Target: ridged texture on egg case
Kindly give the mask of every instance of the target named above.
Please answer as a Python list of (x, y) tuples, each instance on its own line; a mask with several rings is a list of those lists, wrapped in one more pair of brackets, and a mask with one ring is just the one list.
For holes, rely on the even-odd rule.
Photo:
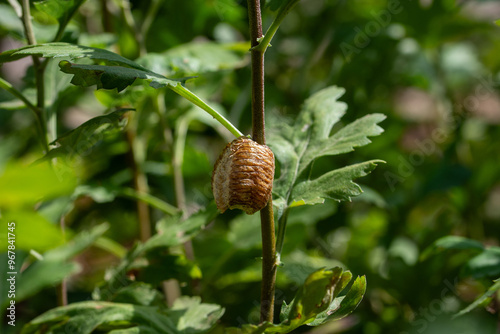
[(240, 209), (244, 211), (248, 214), (252, 214), (264, 208), (271, 197), (275, 166), (274, 161), (274, 155), (268, 146), (260, 144), (246, 137), (239, 137), (227, 145), (222, 152), (215, 164), (212, 176), (212, 188), (217, 207), (222, 213), (229, 209)]

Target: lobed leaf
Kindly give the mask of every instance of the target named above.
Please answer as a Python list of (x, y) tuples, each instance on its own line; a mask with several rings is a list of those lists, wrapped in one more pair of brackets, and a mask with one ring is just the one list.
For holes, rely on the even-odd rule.
[(345, 113), (347, 108), (346, 104), (337, 100), (346, 92), (341, 88), (333, 86), (319, 91), (306, 100), (294, 124), (290, 125), (282, 122), (278, 127), (270, 132), (269, 139), (269, 144), (281, 166), (281, 175), (275, 182), (273, 190), (279, 203), (281, 198), (283, 208), (304, 205), (312, 205), (322, 203), (327, 198), (338, 200), (350, 200), (351, 196), (355, 196), (361, 193), (360, 187), (351, 181), (356, 178), (367, 175), (379, 163), (384, 161), (375, 160), (338, 169), (327, 173), (314, 180), (298, 182), (302, 174), (310, 167), (312, 162), (319, 157), (335, 155), (351, 151), (356, 147), (363, 146), (371, 142), (367, 137), (378, 135), (384, 131), (377, 124), (386, 118), (381, 114), (367, 115), (348, 125), (331, 135), (332, 129), (340, 120)]
[(384, 163), (380, 160), (369, 161), (349, 166), (331, 171), (313, 180), (309, 180), (296, 184), (290, 197), (292, 201), (291, 207), (301, 204), (306, 205), (313, 205), (319, 203), (323, 203), (324, 199), (328, 199), (350, 201), (352, 196), (356, 196), (362, 193), (361, 187), (352, 181), (352, 180), (366, 175), (376, 167), (378, 163)]

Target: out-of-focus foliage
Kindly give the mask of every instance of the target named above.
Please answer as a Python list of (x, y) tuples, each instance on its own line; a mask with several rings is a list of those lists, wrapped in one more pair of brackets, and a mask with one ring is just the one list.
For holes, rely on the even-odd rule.
[[(346, 113), (332, 128), (332, 137), (344, 126), (370, 114), (385, 114), (384, 135), (370, 138), (371, 144), (350, 153), (316, 159), (304, 177), (313, 180), (330, 171), (376, 158), (387, 162), (357, 182), (365, 192), (351, 202), (337, 203), (327, 199), (323, 205), (297, 207), (291, 210), (278, 274), (277, 309), (284, 303), (289, 306), (311, 273), (321, 268), (346, 267), (355, 275), (366, 275), (367, 291), (354, 315), (313, 329), (330, 333), (496, 333), (499, 312), (498, 251), (500, 244), (500, 33), (500, 5), (497, 1), (377, 0), (301, 0), (285, 19), (266, 53), (266, 102), (269, 132), (277, 125), (295, 124), (305, 99), (327, 87), (336, 86), (346, 90), (339, 101), (349, 105)], [(2, 333), (16, 333), (21, 326), (52, 309), (32, 324), (60, 325), (67, 315), (93, 314), (96, 306), (105, 307), (109, 316), (119, 315), (126, 332), (137, 331), (133, 318), (162, 308), (161, 292), (153, 287), (159, 280), (174, 277), (180, 281), (182, 294), (202, 297), (178, 300), (177, 329), (180, 321), (200, 321), (202, 315), (213, 314), (198, 328), (221, 334), (223, 328), (259, 323), (260, 269), (260, 235), (258, 218), (229, 211), (205, 227), (204, 209), (212, 200), (210, 181), (212, 165), (231, 135), (174, 92), (154, 89), (137, 80), (121, 92), (70, 86), (71, 75), (60, 72), (59, 60), (46, 63), (45, 88), (49, 142), (73, 136), (87, 120), (130, 107), (126, 129), (117, 123), (90, 140), (91, 146), (74, 150), (73, 161), (45, 169), (44, 164), (32, 164), (44, 155), (39, 141), (35, 115), (5, 90), (0, 90), (0, 252), (5, 252), (6, 221), (16, 221), (17, 250), (16, 269), (20, 272), (22, 263), (30, 264), (22, 275), (39, 268), (48, 274), (46, 281), (26, 282), (34, 290), (17, 302), (16, 329), (2, 323)], [(78, 9), (57, 41), (106, 49), (169, 79), (193, 77), (184, 84), (238, 126), (245, 134), (250, 133), (250, 74), (248, 66), (248, 34), (245, 2), (233, 0), (130, 1), (130, 12), (117, 1), (70, 1), (66, 5)], [(184, 241), (191, 239), (191, 251), (177, 245), (166, 252), (145, 252), (133, 258), (138, 231), (137, 198), (148, 204), (150, 225), (165, 233), (165, 240), (175, 232)], [(35, 76), (29, 57), (3, 64), (0, 75), (26, 96), (31, 103), (36, 103)], [(0, 2), (0, 51), (24, 47), (23, 28), (14, 9), (4, 0)], [(38, 5), (32, 7), (35, 35), (39, 44), (52, 42), (65, 18)], [(104, 233), (104, 237), (92, 234), (76, 257), (63, 257), (55, 262), (44, 257), (80, 239), (88, 231)], [(59, 313), (54, 285), (67, 277), (70, 299), (75, 308)], [(282, 1), (268, 1), (263, 13), (265, 28)], [(115, 323), (91, 324), (82, 316), (75, 325), (98, 326), (101, 331), (118, 330)], [(137, 174), (147, 177), (146, 193), (136, 190)], [(0, 256), (0, 279), (7, 273), (7, 254)], [(172, 315), (157, 313), (160, 322), (173, 321)], [(58, 226), (62, 216), (68, 229), (64, 236)], [(76, 66), (101, 66), (79, 59)], [(110, 229), (99, 231), (99, 224), (107, 221)], [(303, 326), (294, 332), (310, 331), (313, 327)], [(132, 17), (137, 31), (126, 23)], [(104, 301), (88, 301), (101, 295)]]

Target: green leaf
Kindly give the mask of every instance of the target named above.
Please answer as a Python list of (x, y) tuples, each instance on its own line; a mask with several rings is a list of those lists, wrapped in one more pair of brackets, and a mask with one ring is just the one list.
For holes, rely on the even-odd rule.
[(61, 246), (44, 253), (42, 259), (32, 264), (18, 277), (17, 284), (16, 300), (21, 301), (47, 287), (54, 286), (60, 282), (66, 277), (79, 271), (80, 266), (75, 263), (66, 263), (72, 258), (94, 243), (109, 227), (106, 223), (95, 227), (92, 230), (83, 232), (77, 235), (69, 242)]
[(283, 303), (280, 314), (281, 323), (276, 325), (272, 325), (265, 323), (258, 326), (249, 325), (243, 327), (241, 331), (234, 331), (229, 333), (260, 333), (264, 330), (265, 333), (288, 333), (302, 325), (317, 326), (329, 321), (338, 320), (343, 318), (353, 312), (357, 307), (361, 301), (366, 290), (366, 281), (365, 277), (358, 277), (351, 286), (345, 295), (339, 296), (340, 293), (345, 290), (352, 277), (351, 273), (347, 271), (345, 273), (339, 266), (329, 270), (320, 269), (309, 275), (290, 304)]
[(45, 163), (39, 163), (26, 166), (17, 162), (15, 163), (9, 163), (0, 175), (0, 189), (3, 189), (0, 193), (0, 208), (16, 208), (28, 205), (32, 205), (39, 201), (46, 200), (61, 196), (72, 192), (76, 185), (76, 180), (73, 171), (68, 171), (64, 173), (58, 173), (58, 170)]
[(342, 269), (338, 267), (331, 270), (320, 269), (310, 274), (290, 305), (290, 310), (287, 319), (292, 322), (298, 322), (302, 324), (308, 323), (320, 313), (329, 307), (332, 301), (334, 289), (336, 284), (342, 276)]
[[(64, 238), (58, 225), (51, 222), (37, 212), (27, 209), (25, 210), (3, 210), (0, 219), (2, 226), (7, 226), (7, 222), (15, 222), (15, 228), (14, 233), (16, 236), (16, 249), (30, 251), (32, 249), (40, 253), (63, 244)], [(0, 231), (0, 249), (6, 250), (8, 245), (7, 240), (7, 233), (9, 232), (6, 228)]]
[(225, 334), (258, 334), (265, 333), (267, 328), (274, 326), (269, 322), (265, 322), (258, 325), (248, 324), (243, 325), (239, 328), (226, 328), (224, 331)]
[(86, 57), (97, 61), (101, 61), (118, 66), (90, 65), (74, 64), (64, 60), (59, 63), (60, 68), (64, 73), (73, 74), (72, 83), (86, 87), (95, 85), (99, 88), (123, 90), (134, 82), (138, 78), (150, 81), (150, 86), (157, 89), (159, 88), (168, 87), (181, 96), (185, 98), (195, 105), (206, 111), (237, 137), (244, 135), (226, 119), (197, 96), (181, 85), (178, 85), (180, 81), (168, 79), (162, 75), (153, 72), (132, 61), (112, 52), (102, 49), (95, 48), (64, 43), (48, 43), (39, 45), (29, 46), (0, 53), (0, 63), (4, 62), (13, 61), (29, 56), (33, 55), (52, 58), (61, 57), (68, 57), (71, 59), (77, 59)]
[(126, 303), (138, 305), (149, 306), (158, 306), (164, 303), (163, 299), (163, 295), (156, 289), (149, 284), (141, 282), (135, 282), (130, 285), (125, 287), (120, 288), (113, 297), (111, 301), (118, 303)]
[[(334, 321), (339, 320), (347, 316), (353, 312), (358, 306), (362, 299), (366, 291), (366, 280), (365, 276), (358, 276), (354, 282), (345, 296), (339, 297), (334, 299), (334, 300), (328, 308), (328, 309), (318, 315), (314, 321), (308, 324), (310, 326), (317, 326), (329, 321)], [(347, 278), (343, 281), (347, 284), (345, 281)]]
[(500, 247), (493, 246), (486, 249), (481, 253), (468, 261), (463, 269), (463, 273), (466, 275), (469, 275), (475, 278), (480, 278), (496, 276), (500, 275)]
[(81, 268), (79, 264), (73, 262), (67, 263), (62, 263), (58, 261), (41, 261), (33, 264), (24, 272), (18, 277), (17, 284), (16, 301), (21, 301), (36, 294), (45, 288), (54, 287), (67, 277), (79, 272)]
[(67, 306), (55, 308), (39, 316), (23, 327), (21, 334), (28, 334), (36, 333), (42, 330), (57, 333), (77, 331), (81, 334), (89, 334), (95, 331), (119, 333), (125, 327), (125, 333), (187, 333), (191, 334), (204, 333), (211, 329), (225, 311), (218, 305), (201, 303), (200, 297), (182, 297), (175, 301), (173, 307), (167, 310), (160, 307), (135, 305), (131, 304), (88, 301), (71, 304)]
[(499, 26), (500, 26), (500, 19), (493, 22), (495, 23), (495, 24)]
[(422, 252), (421, 259), (424, 260), (428, 258), (433, 255), (435, 255), (444, 251), (455, 250), (484, 251), (484, 246), (478, 241), (459, 236), (453, 236), (449, 235), (441, 238), (437, 240), (431, 245)]
[(189, 282), (194, 279), (200, 279), (202, 275), (199, 267), (192, 261), (188, 260), (184, 254), (168, 254), (167, 249), (162, 252), (157, 250), (147, 253), (144, 257), (144, 261), (140, 260), (128, 267), (128, 270), (137, 270), (137, 279), (141, 281), (155, 285), (159, 285), (163, 281), (170, 279), (176, 279), (181, 282)]
[(494, 279), (494, 284), (482, 295), (469, 305), (465, 308), (460, 311), (453, 316), (455, 318), (463, 315), (467, 313), (480, 306), (488, 304), (492, 299), (495, 294), (499, 291), (500, 291), (500, 278), (495, 280)]
[[(270, 131), (269, 144), (281, 166), (281, 176), (275, 182), (273, 191), (279, 198), (283, 198), (286, 206), (292, 206), (322, 203), (324, 198), (333, 198), (337, 200), (347, 200), (351, 197), (361, 193), (360, 188), (352, 182), (352, 178), (363, 176), (373, 169), (378, 161), (372, 161), (330, 172), (315, 180), (301, 183), (299, 189), (295, 190), (296, 183), (304, 172), (316, 158), (350, 152), (356, 147), (363, 146), (370, 143), (369, 136), (379, 135), (383, 130), (376, 124), (386, 118), (384, 115), (378, 114), (368, 115), (346, 126), (332, 135), (330, 134), (334, 126), (345, 113), (347, 108), (346, 104), (337, 100), (344, 94), (344, 89), (332, 86), (318, 92), (306, 100), (294, 124), (290, 125), (283, 122), (276, 122), (280, 126)], [(322, 185), (322, 190), (316, 194), (311, 187), (325, 181), (327, 181), (328, 186)], [(333, 183), (340, 181), (342, 185), (338, 187)], [(307, 191), (307, 196), (302, 195), (303, 191)]]
[(203, 210), (201, 210), (183, 221), (182, 220), (180, 215), (165, 218), (157, 224), (157, 233), (145, 243), (142, 249), (144, 251), (149, 251), (156, 248), (165, 248), (179, 245), (189, 240), (218, 215), (218, 211), (214, 203), (212, 203)]
[(128, 122), (128, 114), (131, 109), (121, 109), (105, 115), (94, 117), (76, 128), (56, 139), (51, 145), (58, 144), (58, 146), (52, 150), (45, 156), (51, 158), (61, 156), (72, 158), (79, 156), (85, 156), (89, 154), (95, 146), (101, 142), (107, 137), (122, 131)]
[(55, 58), (68, 57), (72, 60), (83, 58), (88, 58), (117, 65), (126, 66), (147, 72), (148, 70), (136, 63), (113, 52), (102, 49), (59, 42), (57, 43), (50, 43), (28, 46), (16, 49), (4, 51), (5, 52), (0, 53), (0, 63), (9, 62), (33, 55), (46, 58)]
[[(180, 76), (193, 76), (216, 71), (239, 68), (245, 64), (245, 53), (239, 53), (234, 51), (233, 44), (223, 44), (211, 42), (192, 42), (172, 48), (161, 54), (150, 53), (137, 60), (138, 63), (154, 72), (170, 77), (175, 75)], [(245, 48), (248, 50), (250, 46)]]
[(329, 172), (313, 180), (308, 180), (297, 184), (293, 189), (291, 196), (292, 201), (291, 207), (302, 204), (311, 205), (319, 203), (323, 203), (324, 199), (331, 199), (339, 201), (343, 200), (350, 201), (352, 196), (356, 196), (362, 193), (361, 187), (352, 181), (352, 180), (366, 175), (374, 169), (378, 163), (384, 163), (380, 160), (373, 160), (353, 165), (352, 165)]
[(180, 82), (165, 78), (164, 76), (145, 70), (120, 66), (90, 65), (84, 65), (76, 64), (65, 61), (61, 61), (59, 65), (62, 72), (75, 75), (71, 81), (72, 84), (87, 87), (96, 85), (98, 89), (117, 89), (119, 93), (128, 86), (132, 85), (137, 78), (151, 81), (150, 86), (157, 88), (167, 87), (168, 85), (175, 86)]
[[(210, 222), (218, 215), (218, 211), (214, 203), (203, 209), (184, 220), (178, 215), (166, 218), (158, 222), (156, 229), (157, 233), (145, 242), (136, 244), (126, 255), (117, 267), (110, 269), (106, 275), (106, 279), (105, 283), (94, 291), (94, 299), (109, 300), (113, 297), (116, 292), (116, 286), (126, 286), (132, 283), (126, 274), (129, 270), (137, 267), (142, 262), (144, 267), (146, 263), (148, 254), (152, 254), (164, 251), (170, 247), (180, 245), (194, 237), (202, 228)], [(156, 273), (146, 272), (141, 275), (146, 275), (146, 279), (157, 281), (159, 276), (166, 277), (174, 276), (178, 278), (195, 277), (200, 277), (201, 273), (197, 266), (176, 257), (170, 258), (166, 257), (159, 261), (153, 259), (157, 264), (167, 260), (167, 266), (160, 266), (163, 268), (170, 268), (166, 272)], [(175, 263), (175, 270), (170, 271), (171, 267)], [(156, 270), (161, 269), (155, 265)], [(181, 261), (176, 263), (177, 260)]]
[(49, 1), (45, 0), (40, 1), (35, 1), (34, 4), (37, 9), (53, 17), (58, 20), (60, 27), (63, 29), (67, 24), (71, 18), (85, 0), (51, 0)]

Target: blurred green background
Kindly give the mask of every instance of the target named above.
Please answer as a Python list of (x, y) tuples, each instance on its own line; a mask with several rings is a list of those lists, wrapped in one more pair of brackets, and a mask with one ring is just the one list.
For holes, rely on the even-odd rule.
[[(351, 317), (319, 328), (300, 328), (297, 332), (326, 333), (497, 333), (500, 297), (457, 319), (450, 318), (485, 292), (500, 275), (500, 253), (494, 250), (481, 262), (480, 251), (470, 246), (424, 251), (438, 239), (451, 235), (462, 236), (497, 251), (500, 241), (500, 29), (493, 21), (500, 19), (500, 1), (411, 0), (302, 0), (288, 15), (266, 53), (266, 102), (268, 131), (272, 131), (275, 114), (293, 119), (306, 97), (327, 86), (336, 85), (347, 89), (342, 99), (349, 107), (341, 123), (345, 124), (372, 112), (388, 115), (381, 125), (386, 131), (355, 152), (314, 162), (315, 173), (370, 159), (381, 159), (387, 162), (359, 181), (365, 193), (349, 203), (328, 202), (321, 206), (298, 208), (291, 213), (282, 259), (285, 265), (278, 270), (277, 299), (290, 301), (300, 283), (314, 269), (342, 264), (356, 275), (366, 275), (368, 287), (365, 299)], [(168, 77), (198, 76), (186, 85), (226, 114), (245, 134), (251, 132), (250, 87), (246, 1), (225, 0), (153, 1), (130, 1), (131, 12), (136, 22), (142, 22), (153, 4), (158, 6), (141, 51), (133, 33), (127, 27), (118, 1), (86, 1), (66, 30), (62, 41), (110, 49)], [(140, 82), (120, 93), (69, 85), (70, 77), (58, 71), (57, 62), (50, 62), (47, 71), (47, 92), (51, 113), (52, 140), (89, 119), (120, 107), (136, 108), (133, 117), (135, 153), (152, 195), (192, 213), (212, 201), (210, 180), (213, 163), (231, 136), (170, 91), (157, 91)], [(57, 227), (60, 215), (64, 214), (69, 233), (84, 231), (104, 221), (110, 224), (106, 237), (128, 248), (138, 238), (137, 209), (133, 199), (112, 192), (118, 187), (132, 187), (134, 168), (130, 160), (130, 138), (121, 131), (102, 137), (88, 154), (80, 154), (74, 166), (79, 185), (53, 191), (52, 198), (32, 212), (22, 209), (6, 180), (16, 180), (15, 171), (43, 156), (33, 115), (7, 93), (0, 89), (0, 193), (3, 219), (18, 219), (23, 213), (32, 235), (19, 236), (20, 259), (30, 248), (42, 252), (64, 242)], [(217, 303), (226, 308), (220, 327), (258, 321), (260, 281), (260, 236), (258, 218), (228, 211), (194, 238), (191, 246), (203, 278), (197, 284), (181, 286), (184, 294), (200, 294), (204, 302)], [(105, 269), (119, 262), (117, 257), (95, 246), (77, 256), (81, 271), (69, 279), (69, 302), (89, 299), (94, 286), (103, 279)], [(22, 26), (6, 1), (0, 1), (0, 51), (22, 47)], [(19, 325), (56, 306), (55, 288), (46, 288), (17, 305)], [(29, 96), (34, 96), (34, 80), (29, 58), (1, 66), (1, 76)], [(182, 170), (186, 202), (181, 204), (175, 190), (176, 148), (179, 136), (186, 136)], [(33, 9), (38, 43), (49, 41), (57, 29), (52, 19)], [(51, 187), (44, 170), (36, 172), (19, 197)], [(225, 44), (224, 51), (196, 47), (207, 40)], [(151, 209), (151, 224), (163, 218), (162, 211)], [(264, 28), (270, 24), (272, 15), (269, 9), (263, 11)]]

